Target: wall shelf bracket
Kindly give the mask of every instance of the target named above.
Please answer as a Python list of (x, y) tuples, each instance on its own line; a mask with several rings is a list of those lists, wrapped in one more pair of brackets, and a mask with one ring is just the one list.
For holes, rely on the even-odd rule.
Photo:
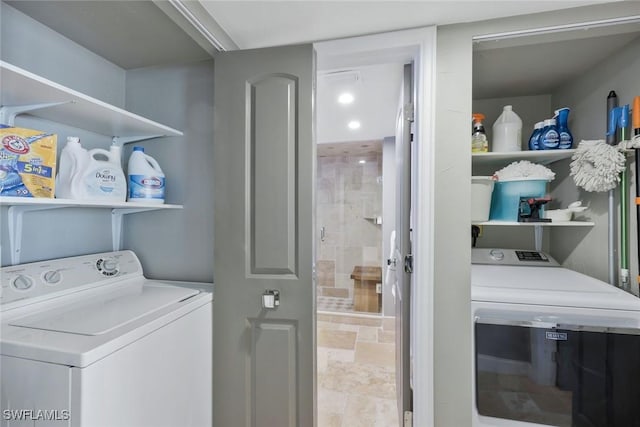
[(535, 250), (537, 251), (541, 251), (542, 249), (543, 231), (543, 227), (540, 225), (535, 225), (534, 228), (534, 234)]
[(11, 264), (14, 265), (20, 264), (22, 244), (23, 218), (24, 213), (45, 210), (62, 208), (65, 206), (20, 206), (13, 206), (8, 209), (8, 222), (11, 257)]
[(36, 110), (53, 107), (70, 103), (74, 103), (76, 101), (62, 101), (60, 102), (46, 103), (34, 104), (15, 106), (4, 106), (0, 107), (0, 124), (4, 124), (10, 126), (14, 126), (16, 116), (25, 113)]
[(121, 147), (129, 143), (142, 141), (157, 138), (164, 137), (167, 135), (163, 135), (157, 134), (159, 135), (144, 135), (134, 136), (122, 137), (116, 136), (112, 137), (112, 145), (120, 146)]
[(112, 243), (113, 251), (117, 251), (121, 250), (122, 246), (122, 228), (123, 216), (129, 214), (142, 212), (147, 211), (154, 210), (153, 208), (143, 207), (145, 208), (139, 208), (112, 209)]

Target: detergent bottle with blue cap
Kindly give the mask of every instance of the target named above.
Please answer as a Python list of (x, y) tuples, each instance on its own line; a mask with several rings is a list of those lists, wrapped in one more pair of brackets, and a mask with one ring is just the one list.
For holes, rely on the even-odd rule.
[(146, 154), (143, 147), (135, 146), (128, 162), (128, 168), (127, 172), (129, 189), (128, 194), (128, 201), (133, 202), (158, 203), (164, 203), (165, 185), (165, 176), (157, 161), (152, 157)]
[(573, 137), (568, 127), (568, 118), (570, 109), (566, 107), (554, 111), (557, 118), (557, 129), (559, 136), (559, 142), (558, 149), (571, 149), (573, 145)]

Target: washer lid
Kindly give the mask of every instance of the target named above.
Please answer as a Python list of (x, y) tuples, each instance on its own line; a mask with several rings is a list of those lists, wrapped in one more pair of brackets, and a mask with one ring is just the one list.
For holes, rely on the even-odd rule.
[(199, 290), (147, 284), (138, 288), (136, 293), (116, 294), (104, 299), (88, 301), (80, 305), (27, 316), (11, 321), (8, 325), (20, 327), (81, 335), (94, 336), (101, 335), (121, 327), (178, 302), (183, 301), (199, 293)]
[(526, 304), (603, 309), (640, 311), (640, 299), (604, 282), (577, 272), (561, 267), (547, 268), (543, 267), (504, 266), (488, 265), (471, 265), (472, 300), (477, 301), (494, 302), (516, 304)]

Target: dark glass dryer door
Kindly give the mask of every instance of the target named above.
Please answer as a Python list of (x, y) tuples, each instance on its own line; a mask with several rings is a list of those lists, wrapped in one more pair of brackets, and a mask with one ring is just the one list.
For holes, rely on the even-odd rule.
[(640, 331), (636, 328), (586, 326), (594, 321), (569, 325), (556, 322), (505, 319), (492, 317), (476, 317), (475, 329), (476, 405), (479, 416), (565, 427), (640, 427)]

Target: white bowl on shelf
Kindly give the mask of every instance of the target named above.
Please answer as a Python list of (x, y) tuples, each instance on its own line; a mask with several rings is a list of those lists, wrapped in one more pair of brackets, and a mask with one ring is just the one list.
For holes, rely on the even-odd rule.
[(544, 218), (552, 219), (552, 222), (564, 222), (571, 221), (573, 215), (573, 211), (569, 209), (556, 209), (554, 210), (544, 210), (544, 215), (543, 213)]

